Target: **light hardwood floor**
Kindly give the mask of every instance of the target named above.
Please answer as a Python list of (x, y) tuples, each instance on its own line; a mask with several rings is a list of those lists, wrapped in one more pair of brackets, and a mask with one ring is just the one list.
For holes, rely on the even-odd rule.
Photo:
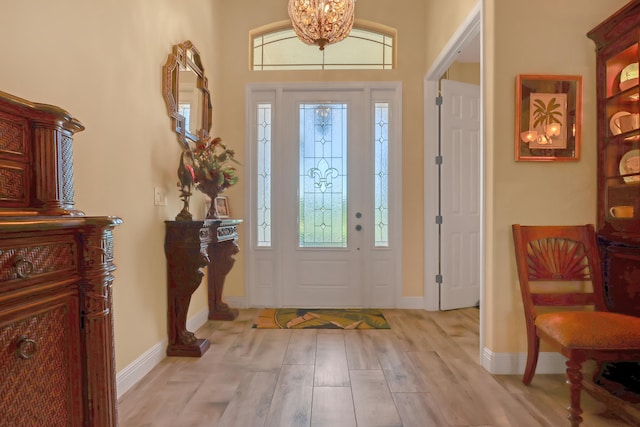
[[(563, 375), (536, 375), (531, 386), (523, 386), (519, 376), (492, 376), (478, 364), (478, 310), (473, 308), (444, 312), (428, 312), (420, 310), (384, 310), (391, 330), (258, 330), (251, 327), (259, 309), (242, 310), (239, 318), (232, 322), (207, 322), (195, 335), (211, 340), (211, 349), (201, 358), (167, 358), (122, 397), (118, 405), (120, 427), (147, 426), (189, 427), (194, 426), (274, 427), (465, 426), (539, 426), (560, 427), (570, 425), (566, 419), (567, 391)], [(612, 427), (629, 425), (608, 412), (602, 404), (583, 393), (584, 427)]]

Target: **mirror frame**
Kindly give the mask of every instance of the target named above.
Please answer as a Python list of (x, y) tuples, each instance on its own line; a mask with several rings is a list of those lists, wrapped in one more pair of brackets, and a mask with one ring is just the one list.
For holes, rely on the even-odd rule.
[[(212, 123), (212, 107), (210, 93), (208, 89), (208, 82), (205, 76), (199, 52), (189, 40), (173, 46), (172, 52), (168, 57), (167, 61), (163, 68), (163, 95), (168, 109), (168, 113), (172, 120), (172, 127), (178, 135), (178, 140), (185, 148), (189, 148), (189, 141), (195, 142), (199, 139), (208, 138)], [(197, 76), (197, 88), (202, 91), (202, 107), (201, 128), (195, 130), (195, 134), (186, 129), (185, 123), (187, 119), (179, 113), (179, 70), (190, 67)]]

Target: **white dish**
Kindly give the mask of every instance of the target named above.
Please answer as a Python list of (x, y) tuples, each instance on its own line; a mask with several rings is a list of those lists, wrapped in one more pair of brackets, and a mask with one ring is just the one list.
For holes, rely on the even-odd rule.
[(622, 133), (622, 129), (620, 125), (620, 117), (626, 116), (631, 114), (630, 112), (624, 111), (619, 111), (612, 115), (610, 119), (610, 129), (613, 135), (618, 135)]
[(621, 91), (624, 91), (638, 85), (639, 79), (637, 78), (633, 78), (620, 83), (620, 85), (619, 86)]
[(620, 76), (620, 81), (619, 88), (623, 91), (638, 84), (639, 72), (639, 63), (633, 63), (628, 65), (621, 71)]
[[(619, 164), (619, 171), (621, 175), (627, 175), (635, 173), (640, 173), (640, 149), (633, 149), (624, 154)], [(633, 176), (628, 176), (622, 177), (626, 183), (640, 182), (640, 175), (635, 175)]]

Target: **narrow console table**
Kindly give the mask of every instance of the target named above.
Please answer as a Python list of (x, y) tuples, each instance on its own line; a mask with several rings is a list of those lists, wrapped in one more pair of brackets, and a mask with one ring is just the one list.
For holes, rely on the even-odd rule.
[(212, 320), (234, 320), (239, 312), (231, 308), (221, 300), (226, 276), (235, 262), (234, 255), (239, 252), (237, 241), (238, 236), (237, 227), (243, 220), (205, 220), (203, 221), (166, 221), (165, 252), (167, 259), (168, 297), (168, 339), (167, 356), (201, 357), (211, 345), (207, 339), (199, 339), (185, 327), (191, 296), (199, 286), (205, 274), (200, 270), (208, 265), (208, 295), (209, 311), (208, 318)]

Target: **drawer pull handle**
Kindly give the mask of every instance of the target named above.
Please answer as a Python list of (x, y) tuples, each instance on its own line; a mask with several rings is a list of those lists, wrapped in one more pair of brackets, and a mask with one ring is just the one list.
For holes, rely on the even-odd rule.
[(13, 265), (16, 270), (17, 275), (21, 278), (25, 279), (29, 277), (34, 271), (34, 266), (32, 262), (26, 259), (22, 255), (17, 255), (14, 260)]
[(34, 356), (37, 350), (37, 344), (35, 340), (29, 338), (25, 335), (23, 335), (18, 338), (17, 343), (17, 355), (21, 358), (27, 360)]

